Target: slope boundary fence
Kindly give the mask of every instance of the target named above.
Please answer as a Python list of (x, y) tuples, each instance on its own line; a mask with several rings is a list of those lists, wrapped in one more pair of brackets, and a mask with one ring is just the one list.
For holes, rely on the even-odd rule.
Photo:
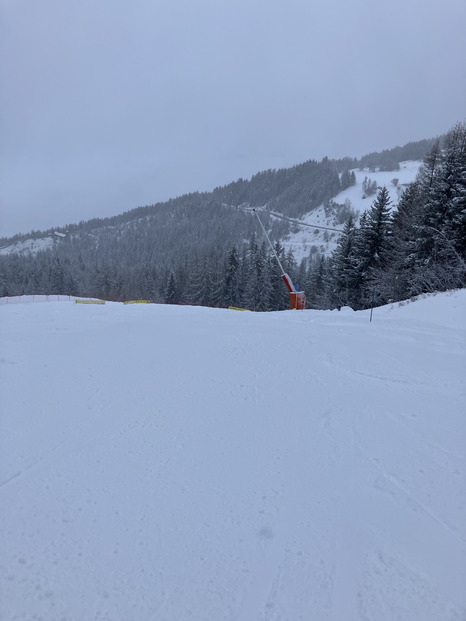
[(32, 294), (34, 295), (11, 296), (0, 297), (0, 305), (11, 304), (32, 303), (61, 302), (74, 302), (78, 299), (85, 299), (89, 301), (96, 301), (96, 298), (77, 298), (77, 296), (52, 294), (47, 295), (43, 294)]
[[(105, 304), (105, 300), (97, 298), (92, 298), (88, 297), (57, 294), (30, 294), (32, 295), (8, 296), (0, 297), (0, 305), (13, 304), (30, 303), (63, 302), (69, 302), (85, 304)], [(131, 304), (151, 304), (151, 300), (145, 300), (140, 299), (136, 300), (127, 300), (120, 302), (126, 305)]]

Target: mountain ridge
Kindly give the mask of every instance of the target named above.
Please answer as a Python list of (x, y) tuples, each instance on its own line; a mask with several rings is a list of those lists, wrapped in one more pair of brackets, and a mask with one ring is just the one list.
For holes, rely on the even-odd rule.
[[(50, 232), (40, 240), (40, 233), (14, 240), (17, 245), (3, 248), (0, 257), (0, 291), (3, 296), (27, 294), (65, 294), (98, 297), (111, 300), (147, 299), (157, 302), (214, 306), (240, 306), (256, 310), (279, 310), (289, 307), (288, 295), (281, 285), (279, 268), (288, 273), (294, 283), (301, 283), (313, 308), (341, 306), (345, 291), (351, 291), (353, 306), (359, 308), (370, 303), (369, 273), (388, 259), (387, 252), (397, 251), (400, 259), (396, 266), (402, 270), (404, 248), (394, 243), (428, 227), (423, 200), (410, 207), (415, 192), (429, 190), (418, 174), (420, 160), (400, 163), (386, 154), (394, 153), (399, 157), (414, 148), (410, 143), (408, 151), (400, 149), (367, 156), (363, 161), (369, 167), (347, 168), (358, 163), (356, 159), (309, 161), (288, 169), (262, 171), (247, 181), (241, 179), (208, 193), (191, 193), (163, 203), (137, 208), (111, 218), (91, 220)], [(428, 159), (432, 159), (436, 180), (437, 202), (444, 199), (454, 218), (456, 207), (450, 201), (461, 189), (461, 182), (445, 197), (443, 175), (453, 181), (461, 176), (462, 162), (460, 145), (465, 128), (460, 123), (444, 137), (445, 148), (436, 141), (420, 170), (429, 170)], [(376, 304), (404, 295), (430, 290), (436, 281), (441, 290), (461, 284), (461, 262), (457, 253), (454, 273), (445, 280), (446, 257), (455, 252), (448, 245), (442, 251), (445, 263), (429, 270), (429, 284), (424, 277), (391, 295), (389, 283), (402, 282), (392, 274), (384, 287), (377, 296)], [(395, 233), (395, 229), (406, 226), (396, 217), (398, 201), (402, 210), (411, 210), (411, 228)], [(430, 141), (422, 141), (416, 148), (424, 150)], [(274, 251), (266, 244), (265, 231), (273, 244)], [(260, 223), (251, 211), (252, 206), (260, 213)], [(430, 252), (413, 239), (420, 252)], [(376, 212), (380, 207), (382, 219), (378, 225)], [(407, 203), (405, 196), (408, 186), (411, 193)], [(383, 257), (375, 244), (382, 243)]]
[[(103, 226), (111, 226), (119, 221), (124, 222), (136, 220), (154, 209), (162, 209), (172, 207), (182, 201), (194, 201), (198, 197), (210, 197), (221, 204), (237, 206), (248, 201), (260, 206), (271, 201), (270, 209), (281, 212), (283, 205), (277, 198), (279, 192), (271, 193), (279, 185), (285, 185), (288, 190), (291, 184), (285, 182), (292, 176), (303, 178), (306, 170), (320, 163), (311, 159), (289, 168), (269, 169), (253, 174), (249, 180), (240, 178), (225, 185), (215, 187), (211, 192), (191, 192), (165, 201), (138, 207), (104, 218), (94, 218), (76, 223), (25, 233), (19, 233), (13, 236), (0, 238), (0, 250), (18, 241), (42, 238), (57, 234), (66, 234), (79, 228), (99, 228)], [(437, 139), (432, 138), (414, 142), (409, 142), (402, 147), (396, 147), (365, 155), (358, 159), (349, 157), (334, 159), (323, 158), (322, 163), (327, 163), (339, 174), (352, 169), (367, 169), (367, 172), (375, 172), (376, 168), (382, 171), (391, 170), (396, 171), (400, 162), (408, 160), (422, 160)], [(322, 201), (336, 195), (337, 185), (334, 177), (328, 181), (335, 186), (324, 191)], [(304, 215), (308, 210), (296, 213), (300, 209), (295, 206), (293, 215)], [(290, 198), (288, 193), (285, 200)]]

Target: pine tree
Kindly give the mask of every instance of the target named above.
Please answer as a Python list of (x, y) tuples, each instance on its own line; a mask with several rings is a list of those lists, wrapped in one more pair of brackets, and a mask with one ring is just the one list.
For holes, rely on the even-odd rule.
[(274, 310), (270, 303), (271, 281), (270, 264), (270, 260), (266, 242), (264, 241), (261, 245), (257, 254), (256, 261), (256, 269), (255, 276), (257, 300), (255, 310), (264, 311)]
[(422, 207), (418, 219), (415, 244), (415, 261), (411, 281), (412, 289), (416, 292), (444, 290), (449, 288), (466, 286), (466, 124), (458, 124), (446, 135), (442, 150), (438, 153), (436, 145), (433, 151), (426, 160), (428, 164), (419, 176), (419, 185), (422, 198)]
[(392, 215), (392, 238), (393, 242), (392, 259), (387, 267), (386, 272), (390, 285), (390, 298), (394, 300), (401, 300), (409, 297), (415, 293), (411, 288), (410, 283), (414, 266), (415, 254), (415, 242), (417, 234), (421, 205), (419, 183), (415, 182), (410, 184), (401, 197), (397, 209)]
[(428, 192), (433, 185), (435, 176), (436, 176), (441, 159), (441, 149), (439, 139), (434, 144), (431, 150), (425, 157), (422, 165), (419, 170), (416, 181), (423, 190), (424, 192)]
[(362, 184), (363, 199), (364, 198), (371, 196), (377, 192), (377, 182), (374, 180), (369, 179), (366, 175), (365, 177)]
[(340, 179), (340, 183), (341, 189), (342, 191), (348, 188), (351, 184), (351, 179), (350, 174), (348, 170), (344, 170), (342, 174)]
[(179, 299), (176, 280), (174, 270), (170, 271), (167, 281), (167, 284), (165, 290), (165, 294), (164, 299), (166, 304), (178, 304)]
[(306, 258), (302, 258), (301, 262), (300, 262), (296, 278), (296, 285), (298, 289), (304, 291), (307, 278), (307, 262)]
[(321, 310), (329, 308), (331, 305), (329, 294), (329, 280), (330, 276), (329, 271), (329, 264), (323, 255), (311, 268), (308, 280), (306, 299), (307, 307), (313, 309)]
[(241, 297), (239, 273), (239, 263), (238, 250), (236, 245), (234, 245), (229, 252), (225, 264), (225, 271), (223, 291), (223, 304), (226, 306), (238, 306), (241, 302)]
[(249, 256), (248, 278), (244, 300), (246, 308), (263, 311), (270, 310), (269, 300), (270, 290), (270, 277), (266, 242), (264, 240), (259, 248), (251, 244)]
[(358, 268), (358, 263), (355, 246), (356, 230), (353, 218), (351, 217), (345, 224), (336, 248), (330, 260), (330, 268), (329, 291), (331, 301), (336, 307), (357, 305), (359, 300), (359, 292), (360, 274)]
[(213, 282), (211, 268), (208, 258), (205, 254), (204, 256), (194, 262), (191, 267), (189, 277), (189, 285), (187, 291), (187, 300), (191, 305), (211, 306), (213, 302)]
[(65, 272), (59, 258), (56, 257), (51, 260), (49, 270), (49, 284), (48, 288), (47, 293), (54, 294), (62, 294), (66, 293), (65, 276)]
[(247, 247), (244, 266), (244, 284), (242, 304), (244, 307), (252, 310), (256, 309), (257, 303), (257, 263), (256, 265), (258, 251), (258, 247), (255, 233), (249, 238), (249, 243)]
[(269, 253), (268, 266), (269, 264), (269, 310), (284, 310), (289, 308), (289, 294), (285, 284), (283, 282), (281, 270), (276, 258), (277, 256), (283, 266), (286, 263), (286, 259), (284, 249), (281, 243), (278, 241), (274, 243), (275, 256), (273, 253)]
[(463, 268), (466, 257), (466, 124), (460, 122), (446, 136), (444, 141), (440, 171), (441, 182), (437, 191), (443, 196), (437, 201), (443, 206), (443, 213), (437, 219), (437, 229), (445, 241), (442, 246), (445, 261), (449, 260), (456, 264), (458, 259), (463, 260)]
[(390, 258), (392, 249), (392, 242), (390, 208), (391, 201), (386, 187), (381, 187), (370, 209), (365, 213), (361, 219), (360, 229), (356, 237), (356, 250), (359, 263), (358, 267), (360, 282), (360, 304), (362, 308), (369, 306), (371, 302), (373, 281), (377, 276), (377, 272), (384, 270)]

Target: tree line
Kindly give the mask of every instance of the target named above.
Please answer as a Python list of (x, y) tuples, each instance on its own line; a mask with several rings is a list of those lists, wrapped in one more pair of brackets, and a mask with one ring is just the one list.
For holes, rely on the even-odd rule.
[(348, 305), (356, 309), (369, 307), (374, 292), (377, 304), (406, 299), (422, 293), (466, 287), (466, 125), (460, 122), (444, 137), (442, 145), (437, 140), (424, 160), (416, 179), (403, 194), (396, 210), (391, 210), (387, 188), (380, 188), (370, 209), (362, 214), (358, 226), (350, 219), (345, 226), (336, 250), (322, 265), (322, 286), (311, 294), (318, 297), (316, 304), (330, 307)]
[[(43, 294), (65, 294), (96, 297), (116, 301), (141, 298), (162, 303), (241, 307), (264, 311), (288, 309), (288, 295), (281, 279), (276, 259), (258, 230), (253, 216), (230, 206), (220, 207), (214, 197), (195, 194), (172, 201), (152, 215), (144, 208), (132, 220), (69, 234), (66, 243), (59, 242), (56, 248), (31, 255), (14, 254), (0, 257), (0, 295)], [(273, 239), (275, 252), (294, 282), (307, 292), (308, 308), (325, 309), (348, 305), (355, 309), (367, 308), (375, 297), (376, 304), (405, 299), (417, 294), (465, 286), (466, 236), (466, 132), (464, 124), (458, 124), (441, 141), (436, 141), (425, 158), (416, 180), (402, 195), (397, 210), (392, 210), (387, 188), (372, 188), (376, 195), (371, 207), (362, 214), (358, 222), (351, 216), (346, 223), (335, 251), (328, 257), (313, 252), (298, 264), (291, 252), (285, 252), (279, 238), (287, 234), (289, 224), (271, 220), (266, 211), (260, 212)], [(349, 172), (340, 175), (339, 184), (353, 184), (353, 175)], [(222, 197), (226, 200), (229, 190), (238, 199), (246, 197), (227, 185)], [(261, 173), (261, 188), (273, 179), (266, 173)], [(172, 248), (174, 237), (179, 237), (184, 243)], [(322, 180), (330, 168), (324, 160)], [(290, 195), (297, 186), (294, 182), (287, 186)], [(299, 177), (307, 168), (292, 173)]]
[(207, 210), (213, 205), (217, 211), (219, 205), (237, 206), (247, 203), (256, 206), (263, 206), (273, 200), (273, 210), (294, 217), (312, 210), (315, 206), (325, 202), (355, 182), (354, 169), (374, 171), (378, 168), (382, 170), (397, 170), (400, 162), (408, 160), (422, 160), (432, 147), (435, 140), (429, 139), (408, 143), (401, 147), (368, 154), (359, 159), (348, 157), (337, 159), (324, 158), (320, 163), (313, 160), (285, 169), (271, 169), (255, 174), (249, 180), (241, 179), (223, 186), (215, 188), (212, 192), (194, 192), (160, 203), (138, 207), (115, 216), (104, 218), (97, 218), (44, 231), (32, 231), (26, 234), (18, 234), (10, 238), (0, 237), (0, 247), (29, 239), (39, 239), (55, 232), (75, 236), (84, 236), (88, 234), (99, 234), (102, 230), (128, 227), (140, 230), (144, 220), (150, 220), (156, 217), (159, 222), (170, 217), (172, 221), (178, 219), (179, 211), (184, 218), (186, 211)]

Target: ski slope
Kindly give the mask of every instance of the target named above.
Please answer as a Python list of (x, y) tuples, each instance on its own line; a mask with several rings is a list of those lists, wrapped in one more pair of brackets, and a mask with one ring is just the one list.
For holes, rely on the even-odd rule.
[(429, 297), (411, 303), (375, 309), (372, 324), (368, 312), (320, 311), (261, 313), (156, 305), (80, 305), (69, 301), (0, 305), (1, 432), (0, 437), (0, 616), (1, 620), (83, 621), (464, 621), (466, 617), (466, 399), (464, 390), (466, 290)]

